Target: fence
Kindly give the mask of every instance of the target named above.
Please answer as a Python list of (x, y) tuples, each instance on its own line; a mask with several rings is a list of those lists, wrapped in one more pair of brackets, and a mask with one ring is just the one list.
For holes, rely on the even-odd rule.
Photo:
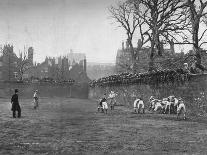
[(63, 97), (82, 98), (88, 98), (88, 84), (86, 83), (76, 83), (72, 85), (70, 84), (64, 83), (66, 84), (48, 83), (18, 83), (0, 82), (0, 96), (1, 98), (5, 98), (12, 97), (10, 96), (14, 93), (14, 89), (19, 89), (19, 96), (22, 98), (30, 98), (32, 97), (35, 90), (38, 90), (40, 97)]

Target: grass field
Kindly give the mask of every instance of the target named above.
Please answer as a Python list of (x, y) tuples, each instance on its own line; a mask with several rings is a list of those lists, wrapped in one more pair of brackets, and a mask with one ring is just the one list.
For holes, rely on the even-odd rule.
[(175, 116), (152, 114), (138, 115), (133, 113), (132, 110), (122, 106), (115, 107), (115, 111), (110, 111), (107, 115), (96, 112), (96, 103), (90, 100), (53, 98), (49, 99), (47, 98), (40, 100), (40, 108), (37, 110), (33, 110), (32, 100), (21, 100), (20, 102), (22, 110), (22, 118), (13, 119), (11, 114), (9, 100), (1, 99), (0, 102), (0, 154), (4, 155), (9, 154), (26, 154), (30, 155), (35, 154), (42, 154), (46, 155), (59, 154), (116, 154), (200, 154), (206, 154), (207, 150), (207, 122), (205, 119), (189, 118), (185, 121), (181, 120), (176, 120)]

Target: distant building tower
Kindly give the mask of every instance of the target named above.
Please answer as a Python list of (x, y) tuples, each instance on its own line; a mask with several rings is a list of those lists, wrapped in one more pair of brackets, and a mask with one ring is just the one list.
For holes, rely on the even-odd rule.
[(124, 50), (124, 42), (122, 40), (122, 50)]
[(33, 47), (29, 47), (28, 50), (28, 59), (30, 62), (32, 66), (33, 64), (33, 57), (34, 51)]
[(58, 66), (61, 67), (62, 65), (62, 60), (61, 56), (59, 57), (58, 58)]
[(84, 64), (83, 68), (84, 66), (84, 70), (86, 73), (87, 65), (86, 56), (84, 59)]
[(84, 60), (80, 60), (79, 62), (79, 66), (83, 69), (84, 69)]
[(21, 60), (23, 59), (22, 52), (19, 52), (19, 56)]

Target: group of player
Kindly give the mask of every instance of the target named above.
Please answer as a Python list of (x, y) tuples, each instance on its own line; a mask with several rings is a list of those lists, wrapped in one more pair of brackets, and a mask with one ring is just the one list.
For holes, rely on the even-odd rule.
[[(168, 114), (166, 113), (173, 114), (177, 114), (177, 119), (182, 113), (184, 117), (185, 120), (186, 118), (186, 107), (182, 98), (181, 97), (177, 99), (174, 95), (172, 95), (166, 98), (161, 99), (163, 100), (157, 99), (153, 96), (150, 97), (149, 102), (150, 106), (149, 107), (149, 111), (156, 112), (158, 112), (162, 114)], [(144, 111), (145, 108), (143, 100), (140, 98), (139, 98), (134, 101), (134, 111), (137, 113), (141, 113), (139, 112), (143, 111), (142, 113), (146, 112)]]
[(113, 110), (114, 110), (114, 107), (116, 103), (115, 97), (118, 95), (113, 91), (110, 92), (108, 98), (106, 94), (104, 94), (103, 98), (99, 99), (98, 106), (98, 111), (100, 111), (106, 114), (107, 114), (108, 108), (108, 104), (109, 102), (110, 109)]
[[(181, 115), (179, 114), (183, 114), (185, 120), (186, 118), (186, 107), (182, 98), (177, 98), (173, 95), (169, 96), (169, 97), (161, 99), (157, 99), (153, 96), (152, 95), (149, 99), (149, 111), (162, 113), (163, 114), (168, 114), (166, 113), (173, 114), (177, 114), (177, 118)], [(100, 111), (107, 114), (108, 106), (108, 102), (112, 111), (113, 110), (116, 103), (116, 99), (114, 98), (118, 95), (115, 92), (111, 91), (108, 96), (108, 98), (106, 94), (104, 94), (104, 97), (99, 100), (98, 105), (98, 111)], [(145, 113), (145, 105), (144, 101), (141, 96), (140, 98), (136, 98), (134, 101), (133, 108), (134, 106), (134, 112), (137, 113)]]

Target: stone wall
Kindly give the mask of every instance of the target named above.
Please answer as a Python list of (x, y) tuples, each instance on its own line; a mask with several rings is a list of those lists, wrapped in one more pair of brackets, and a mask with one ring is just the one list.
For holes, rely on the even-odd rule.
[[(108, 93), (107, 94), (112, 90), (116, 92), (118, 92), (117, 98), (117, 102), (118, 104), (127, 106), (132, 107), (133, 103), (133, 101), (135, 98), (133, 95), (134, 93), (137, 98), (141, 96), (144, 100), (147, 108), (149, 105), (148, 101), (151, 95), (161, 99), (162, 98), (167, 97), (170, 95), (174, 95), (177, 97), (181, 97), (183, 98), (190, 113), (194, 114), (202, 110), (206, 111), (207, 87), (207, 74), (202, 74), (204, 75), (191, 75), (189, 81), (184, 83), (177, 83), (171, 84), (173, 83), (164, 84), (156, 86), (148, 85), (124, 85), (118, 86), (104, 87), (100, 87), (90, 88), (89, 95), (90, 98), (99, 99), (104, 93)], [(196, 102), (195, 98), (201, 98), (201, 100)], [(200, 94), (204, 92), (204, 95)]]
[(14, 89), (19, 89), (19, 94), (20, 98), (32, 98), (34, 91), (38, 89), (40, 97), (64, 97), (83, 98), (88, 98), (88, 84), (86, 83), (77, 83), (73, 85), (68, 84), (40, 83), (9, 83), (1, 82), (0, 85), (0, 98), (9, 98), (14, 93)]

